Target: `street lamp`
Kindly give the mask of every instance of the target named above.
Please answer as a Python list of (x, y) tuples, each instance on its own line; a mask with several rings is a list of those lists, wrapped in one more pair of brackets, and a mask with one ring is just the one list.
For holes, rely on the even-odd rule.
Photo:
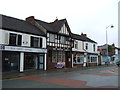
[[(107, 45), (106, 49), (107, 59), (107, 63), (108, 61), (108, 40), (107, 29), (110, 27), (111, 28), (115, 27), (112, 25), (110, 25), (106, 27), (106, 45)], [(108, 66), (108, 63), (107, 64)]]

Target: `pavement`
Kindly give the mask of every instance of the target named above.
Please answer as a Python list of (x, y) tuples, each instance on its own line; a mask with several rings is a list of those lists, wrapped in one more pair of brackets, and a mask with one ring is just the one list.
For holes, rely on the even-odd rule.
[[(14, 73), (12, 77), (10, 79), (10, 75), (8, 73), (9, 79), (7, 76), (5, 80), (4, 78), (2, 82), (2, 87), (5, 88), (39, 88), (113, 88), (110, 90), (114, 90), (115, 87), (117, 89), (119, 86), (118, 77), (120, 76), (118, 72), (119, 72), (120, 69), (117, 66), (113, 65), (105, 66), (99, 66), (79, 68), (74, 68), (56, 69), (44, 71), (31, 71), (23, 73), (17, 73), (19, 74)], [(18, 75), (15, 77), (13, 76)], [(5, 74), (4, 74), (4, 75), (8, 76)], [(5, 79), (5, 76), (4, 77)]]

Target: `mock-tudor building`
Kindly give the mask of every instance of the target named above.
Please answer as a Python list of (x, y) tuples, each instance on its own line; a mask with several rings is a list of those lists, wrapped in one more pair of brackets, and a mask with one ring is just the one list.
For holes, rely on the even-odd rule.
[(46, 46), (46, 38), (45, 34), (33, 25), (23, 20), (18, 19), (11, 17), (3, 15), (0, 15), (1, 19), (0, 18), (0, 22), (2, 22), (2, 25), (0, 27), (0, 50), (2, 53), (2, 71), (4, 72), (17, 71), (24, 72), (24, 70), (37, 69), (42, 70), (46, 70), (46, 55), (47, 51)]
[(87, 35), (82, 33), (81, 35), (76, 34), (72, 34), (73, 39), (74, 43), (74, 48), (72, 48), (72, 52), (73, 66), (84, 66), (85, 64), (85, 67), (87, 62), (87, 66), (99, 65), (98, 64), (98, 58), (97, 47), (97, 43), (89, 38), (88, 39)]
[(71, 31), (68, 24), (66, 19), (58, 20), (57, 18), (54, 22), (50, 22), (50, 23), (35, 19), (32, 15), (31, 17), (26, 18), (26, 22), (27, 21), (34, 25), (40, 29), (45, 33), (47, 37), (46, 36), (47, 40), (47, 69), (51, 69), (55, 68), (55, 65), (59, 62), (63, 62), (65, 63), (65, 67), (70, 68), (68, 67), (72, 67), (72, 44), (71, 42), (72, 38)]

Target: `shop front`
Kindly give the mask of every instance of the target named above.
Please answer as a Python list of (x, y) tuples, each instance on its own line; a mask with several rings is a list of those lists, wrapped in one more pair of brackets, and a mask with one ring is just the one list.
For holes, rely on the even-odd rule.
[(47, 68), (49, 69), (51, 69), (56, 68), (54, 67), (58, 64), (56, 63), (64, 63), (65, 66), (63, 67), (71, 67), (71, 57), (69, 56), (71, 56), (69, 51), (66, 51), (62, 49), (57, 50), (59, 49), (50, 49), (49, 48), (48, 52), (47, 56), (48, 54), (47, 59)]
[(18, 52), (4, 51), (2, 53), (2, 71), (5, 72), (18, 71), (19, 71), (20, 63), (19, 65), (20, 61), (20, 53)]
[(82, 67), (84, 62), (84, 52), (73, 52), (73, 66)]
[(33, 70), (35, 69), (42, 70), (46, 70), (46, 55), (47, 51), (48, 50), (44, 49), (30, 48), (26, 47), (10, 46), (3, 46), (5, 47), (1, 49), (2, 51), (2, 71), (5, 72), (11, 72), (15, 71), (22, 72), (29, 70)]
[(98, 64), (98, 54), (96, 53), (87, 53), (87, 60), (88, 66), (97, 66)]
[(25, 53), (24, 56), (24, 70), (36, 69), (43, 70), (44, 68), (44, 54), (32, 53)]

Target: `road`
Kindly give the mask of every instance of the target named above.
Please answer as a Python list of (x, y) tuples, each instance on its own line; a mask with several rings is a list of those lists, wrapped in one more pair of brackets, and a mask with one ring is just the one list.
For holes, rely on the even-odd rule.
[(116, 66), (108, 66), (106, 67), (92, 68), (84, 70), (79, 70), (77, 71), (67, 72), (51, 73), (47, 74), (35, 75), (20, 77), (16, 78), (8, 79), (2, 81), (3, 88), (118, 88), (118, 80), (119, 82), (118, 78), (120, 75), (120, 73), (118, 76), (118, 72), (120, 69), (119, 70), (117, 66)]

